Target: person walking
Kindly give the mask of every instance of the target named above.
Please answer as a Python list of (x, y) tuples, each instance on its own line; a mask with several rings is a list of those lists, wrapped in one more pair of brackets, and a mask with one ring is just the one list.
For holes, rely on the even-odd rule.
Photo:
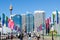
[(40, 38), (40, 35), (39, 34), (35, 37), (37, 37), (37, 40), (41, 39)]
[(23, 40), (23, 36), (24, 38), (23, 34), (24, 33), (20, 34), (20, 40)]
[(31, 33), (28, 33), (28, 40), (32, 40), (31, 35)]
[(13, 40), (13, 35), (11, 33), (11, 40)]

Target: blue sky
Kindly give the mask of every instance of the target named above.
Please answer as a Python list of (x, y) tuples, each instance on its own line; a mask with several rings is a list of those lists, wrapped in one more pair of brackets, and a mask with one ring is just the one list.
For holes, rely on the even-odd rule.
[(11, 3), (13, 7), (13, 12), (11, 13), (16, 14), (21, 14), (26, 13), (26, 11), (34, 12), (36, 10), (44, 10), (46, 15), (46, 18), (52, 15), (52, 12), (56, 10), (56, 8), (59, 12), (60, 10), (60, 0), (0, 0), (0, 15), (1, 17), (2, 13), (4, 13), (9, 17), (10, 14), (9, 7)]

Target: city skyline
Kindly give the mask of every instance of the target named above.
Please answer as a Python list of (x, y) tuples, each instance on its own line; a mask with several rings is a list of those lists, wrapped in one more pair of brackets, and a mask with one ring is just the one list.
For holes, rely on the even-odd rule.
[(6, 39), (9, 40), (7, 39), (16, 40), (14, 39), (19, 40), (17, 39), (22, 40), (57, 40), (55, 39), (59, 40), (60, 36), (60, 0), (0, 0), (0, 40), (3, 39), (1, 40), (5, 39), (4, 40)]
[(25, 12), (25, 15), (27, 11), (35, 13), (33, 12), (36, 10), (41, 10), (45, 11), (46, 17), (47, 18), (52, 15), (52, 12), (56, 10), (60, 11), (58, 10), (60, 10), (59, 5), (60, 7), (59, 3), (60, 4), (59, 0), (0, 0), (0, 15), (2, 15), (2, 13), (6, 13), (4, 14), (7, 15), (9, 17), (10, 13), (9, 9), (11, 3), (13, 7), (12, 15), (13, 14), (24, 14)]

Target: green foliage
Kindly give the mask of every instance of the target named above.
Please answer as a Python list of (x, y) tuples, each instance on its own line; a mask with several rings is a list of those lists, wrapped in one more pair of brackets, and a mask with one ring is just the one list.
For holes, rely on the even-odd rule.
[[(57, 31), (55, 29), (53, 32), (53, 35), (57, 35)], [(52, 35), (52, 31), (51, 32), (50, 30), (49, 35)]]

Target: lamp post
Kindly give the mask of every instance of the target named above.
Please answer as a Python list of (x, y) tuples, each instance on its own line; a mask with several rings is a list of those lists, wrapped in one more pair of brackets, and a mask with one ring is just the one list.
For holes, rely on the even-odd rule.
[(43, 31), (43, 40), (44, 40), (44, 29)]
[(51, 28), (52, 34), (52, 40), (54, 40), (53, 35), (54, 28), (53, 27)]
[(43, 28), (42, 26), (43, 34), (43, 40), (44, 40), (44, 22), (43, 24)]

